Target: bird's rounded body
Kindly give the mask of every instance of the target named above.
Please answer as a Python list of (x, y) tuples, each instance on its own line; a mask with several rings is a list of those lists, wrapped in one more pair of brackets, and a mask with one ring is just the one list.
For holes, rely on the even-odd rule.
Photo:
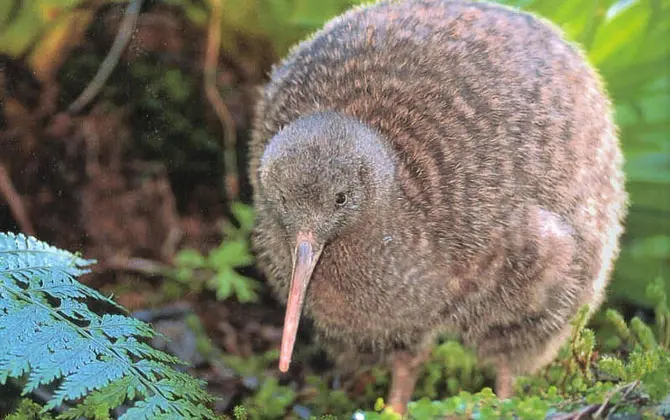
[(299, 136), (327, 138), (332, 130), (331, 143), (344, 136), (351, 143), (372, 136), (354, 155), (372, 155), (372, 171), (385, 181), (373, 184), (375, 201), (356, 209), (360, 214), (327, 240), (311, 278), (304, 302), (305, 315), (311, 317), (322, 340), (333, 349), (383, 353), (397, 349), (418, 347), (441, 331), (457, 332), (484, 357), (505, 357), (516, 371), (531, 371), (552, 359), (569, 330), (569, 320), (583, 304), (600, 305), (616, 255), (626, 209), (621, 153), (608, 99), (599, 78), (576, 45), (566, 42), (558, 29), (536, 17), (501, 6), (478, 2), (437, 0), (399, 0), (356, 8), (333, 20), (311, 38), (301, 43), (274, 69), (258, 105), (251, 148), (250, 174), (258, 220), (253, 239), (259, 264), (280, 297), (286, 300), (291, 282), (294, 240), (290, 216), (310, 214), (310, 192), (301, 199), (297, 191), (339, 182), (335, 172), (322, 169), (338, 160), (324, 153), (336, 143), (312, 150), (296, 141), (294, 153), (309, 156), (298, 165), (275, 169), (280, 176), (316, 180), (286, 189), (295, 198), (290, 215), (272, 210), (275, 200), (264, 192), (263, 163), (274, 137), (283, 132), (285, 149), (291, 147), (291, 129)]

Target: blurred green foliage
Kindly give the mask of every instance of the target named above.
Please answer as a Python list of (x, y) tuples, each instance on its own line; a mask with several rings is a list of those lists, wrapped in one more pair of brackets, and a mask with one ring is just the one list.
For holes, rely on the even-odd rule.
[(61, 20), (67, 18), (67, 13), (83, 1), (81, 0), (2, 0), (0, 4), (0, 53), (6, 53), (13, 56), (21, 55), (47, 31), (54, 28)]
[[(223, 8), (222, 23), (222, 48), (233, 54), (242, 52), (242, 48), (249, 47), (238, 43), (240, 33), (260, 41), (267, 42), (272, 46), (276, 56), (284, 55), (291, 46), (322, 26), (325, 21), (345, 11), (355, 5), (372, 2), (363, 0), (252, 0), (248, 1), (230, 0), (220, 0)], [(167, 2), (184, 7), (188, 15), (196, 22), (204, 22), (207, 11), (203, 8), (202, 3), (196, 0), (167, 0)]]
[(174, 260), (175, 267), (170, 276), (163, 284), (165, 294), (173, 299), (187, 292), (199, 292), (206, 288), (215, 292), (217, 299), (222, 300), (234, 296), (241, 302), (252, 302), (257, 300), (256, 290), (261, 286), (258, 281), (240, 274), (236, 269), (248, 267), (255, 261), (250, 249), (249, 238), (254, 221), (252, 209), (248, 206), (234, 201), (231, 205), (232, 212), (239, 224), (239, 228), (230, 222), (226, 222), (223, 227), (224, 239), (218, 246), (205, 255), (194, 249), (183, 249), (178, 252)]

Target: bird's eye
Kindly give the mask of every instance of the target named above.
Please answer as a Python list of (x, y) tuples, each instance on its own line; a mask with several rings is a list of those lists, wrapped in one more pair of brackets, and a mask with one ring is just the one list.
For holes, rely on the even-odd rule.
[(338, 206), (343, 206), (348, 200), (347, 194), (345, 193), (340, 192), (335, 195), (335, 204)]

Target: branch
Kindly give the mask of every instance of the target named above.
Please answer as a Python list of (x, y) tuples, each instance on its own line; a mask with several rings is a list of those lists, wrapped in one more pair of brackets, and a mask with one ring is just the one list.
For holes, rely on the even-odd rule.
[(640, 379), (635, 381), (624, 385), (619, 387), (610, 393), (604, 402), (594, 414), (594, 418), (600, 418), (604, 413), (610, 406), (610, 402), (614, 395), (622, 391), (622, 395), (621, 399), (625, 400), (632, 391), (640, 384)]
[(135, 272), (150, 276), (164, 275), (169, 271), (171, 267), (160, 262), (142, 258), (127, 258), (118, 256), (114, 256), (101, 264), (106, 269), (119, 270)]
[(237, 172), (237, 156), (235, 123), (217, 88), (216, 77), (218, 65), (221, 35), (221, 21), (222, 11), (221, 0), (209, 0), (211, 8), (211, 15), (208, 33), (204, 70), (204, 87), (206, 95), (216, 114), (224, 130), (224, 154), (225, 186), (229, 202), (237, 199), (239, 192), (239, 178)]
[(139, 16), (142, 0), (132, 0), (128, 6), (116, 37), (112, 46), (108, 54), (105, 58), (94, 78), (80, 95), (68, 108), (69, 114), (75, 114), (81, 111), (100, 91), (116, 66), (135, 29), (135, 25)]
[(30, 220), (21, 197), (14, 187), (10, 177), (9, 173), (4, 164), (0, 163), (0, 197), (4, 197), (14, 218), (23, 232), (34, 237), (35, 231)]
[(611, 400), (613, 396), (619, 393), (623, 393), (621, 399), (625, 400), (632, 391), (641, 383), (638, 379), (636, 381), (622, 385), (610, 392), (604, 402), (600, 404), (593, 404), (583, 407), (577, 411), (569, 413), (562, 413), (557, 415), (551, 416), (551, 420), (579, 420), (590, 416), (593, 418), (599, 418), (612, 408)]

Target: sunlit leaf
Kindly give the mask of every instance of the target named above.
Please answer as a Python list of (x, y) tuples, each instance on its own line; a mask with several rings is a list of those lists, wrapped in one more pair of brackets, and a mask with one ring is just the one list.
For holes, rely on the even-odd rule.
[(629, 180), (636, 181), (661, 184), (666, 191), (670, 190), (670, 154), (658, 153), (653, 153), (635, 157), (627, 161), (626, 166), (626, 172)]

